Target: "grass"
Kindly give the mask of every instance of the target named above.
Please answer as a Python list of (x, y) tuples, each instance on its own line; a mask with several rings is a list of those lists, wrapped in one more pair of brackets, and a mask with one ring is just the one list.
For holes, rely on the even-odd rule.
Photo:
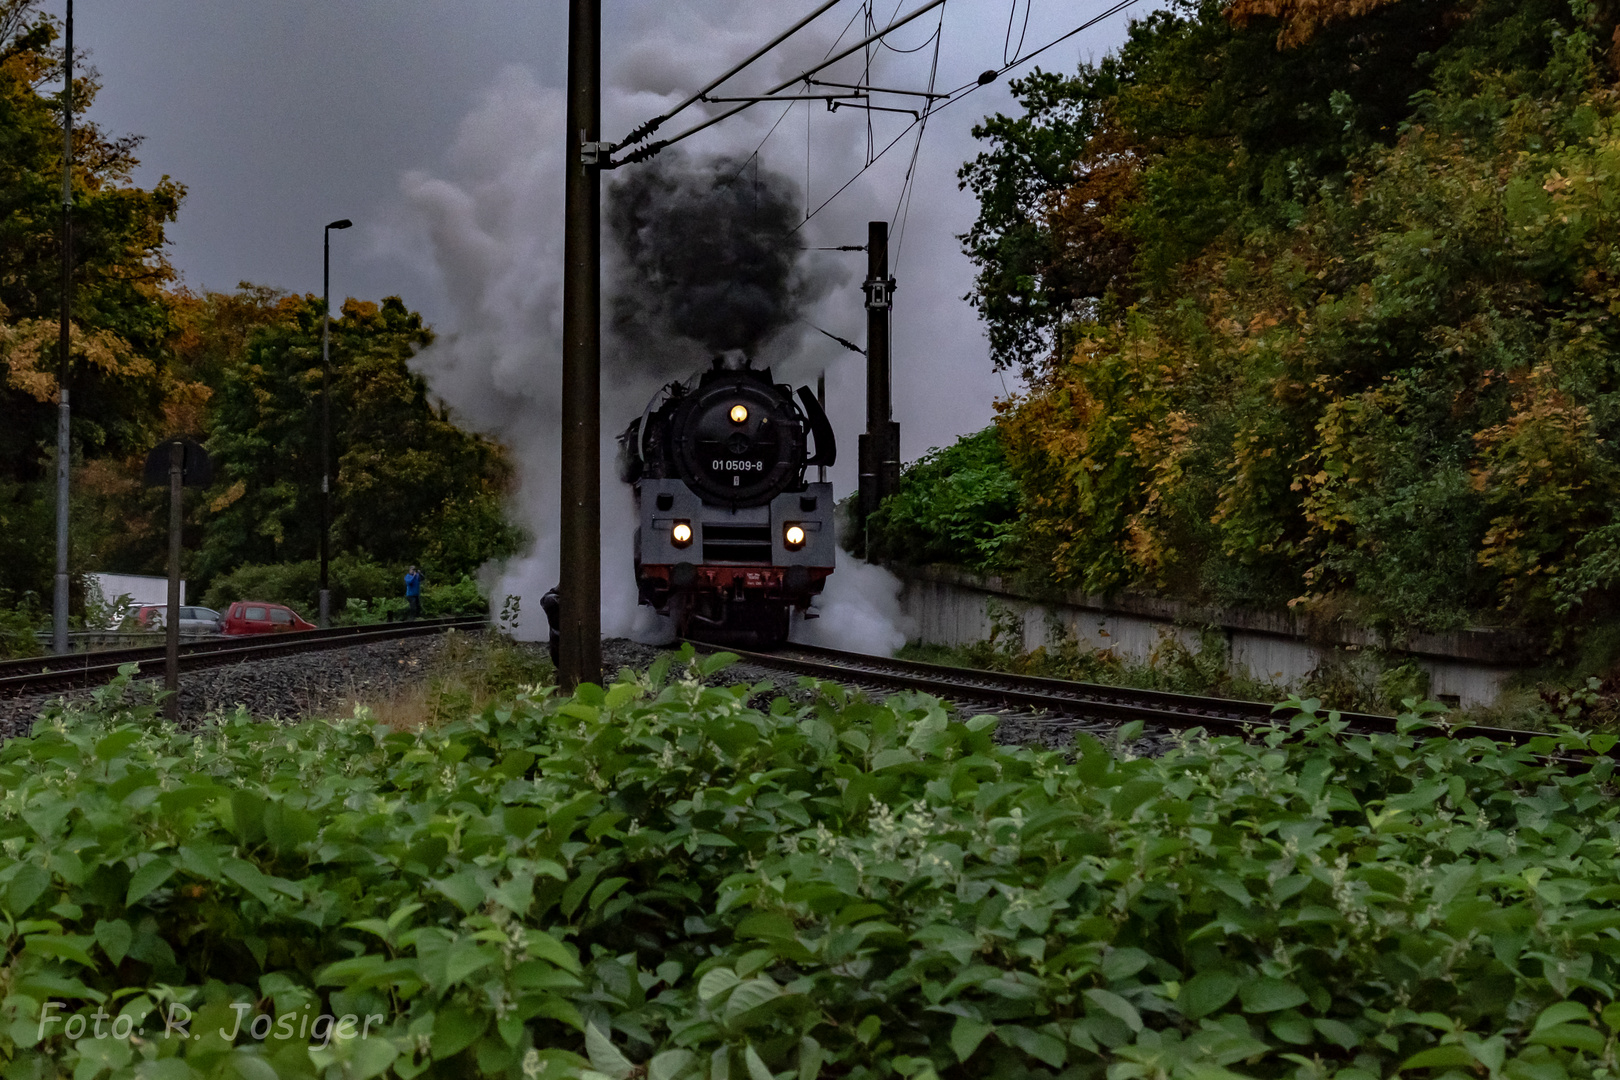
[(344, 703), (342, 713), (352, 713), (355, 708), (365, 708), (373, 718), (397, 730), (408, 731), (436, 728), (477, 711), (524, 686), (554, 683), (555, 672), (542, 644), (517, 642), (494, 630), (472, 635), (453, 630), (444, 635), (442, 646), (422, 678), (415, 679), (382, 696), (359, 696)]
[(1119, 657), (1110, 650), (1084, 648), (1071, 637), (1024, 652), (1000, 644), (994, 639), (962, 646), (910, 643), (897, 654), (902, 658), (945, 665), (1134, 688), (1205, 695), (1244, 700), (1280, 700), (1287, 696), (1287, 689), (1271, 682), (1228, 671), (1225, 664), (1224, 644), (1209, 640), (1219, 635), (1203, 635), (1198, 648), (1191, 648), (1175, 638), (1166, 637), (1148, 661), (1133, 661)]

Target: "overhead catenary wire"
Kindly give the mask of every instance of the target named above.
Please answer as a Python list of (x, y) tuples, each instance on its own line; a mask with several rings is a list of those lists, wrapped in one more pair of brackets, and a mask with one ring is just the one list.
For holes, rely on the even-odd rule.
[(747, 167), (749, 161), (757, 161), (761, 151), (766, 143), (793, 109), (797, 101), (791, 101), (766, 133), (749, 157), (738, 170), (726, 181), (728, 185), (736, 180)]
[[(977, 90), (991, 81), (982, 76), (951, 91), (948, 100), (935, 104), (931, 103), (922, 116), (914, 120), (828, 197), (815, 207), (795, 229), (802, 228), (862, 175), (880, 160), (914, 128), (936, 113), (969, 97)], [(1009, 63), (993, 73), (997, 77), (1047, 51), (1058, 44), (1134, 5), (1139, 0), (1119, 0), (1108, 9), (1036, 50)]]
[[(865, 115), (866, 153), (868, 162), (870, 161), (874, 143), (874, 132), (871, 112), (868, 110)], [(873, 48), (869, 46), (863, 50), (864, 58), (863, 70), (860, 81), (870, 86)], [(866, 27), (869, 31), (875, 29), (874, 8), (875, 0), (867, 0), (867, 10)]]
[[(807, 106), (805, 112), (805, 182), (804, 186), (805, 212), (809, 212), (810, 206), (812, 155), (811, 123), (813, 111)], [(824, 58), (830, 55), (840, 45), (851, 28), (862, 14), (863, 8), (857, 6), (843, 28), (824, 53)], [(770, 134), (769, 131), (756, 149), (756, 153), (762, 148)], [(807, 88), (813, 81), (806, 79)]]
[[(1015, 58), (1002, 66), (954, 89), (940, 102), (930, 97), (921, 113), (897, 135), (874, 154), (869, 154), (866, 162), (830, 195), (813, 208), (809, 209), (809, 128), (807, 111), (806, 196), (807, 213), (793, 231), (797, 232), (835, 200), (914, 129), (925, 124), (932, 115), (971, 96), (976, 90), (1082, 32), (1135, 5), (1139, 0), (1118, 0), (1107, 9), (1030, 53)], [(944, 4), (947, 0), (930, 0), (889, 26), (774, 88), (769, 93), (777, 93), (797, 83), (811, 84), (813, 74), (864, 48), (873, 41)], [(650, 157), (669, 145), (676, 143), (750, 107), (755, 101), (738, 105), (670, 139), (643, 146), (618, 164), (625, 164)]]
[(864, 8), (858, 6), (843, 29), (834, 41), (828, 48), (824, 54), (824, 58), (831, 55), (832, 51), (837, 48), (849, 31), (849, 30), (862, 15)]
[(899, 48), (889, 44), (887, 41), (880, 41), (881, 45), (888, 50), (897, 54), (906, 55), (917, 53), (928, 47), (933, 41), (933, 34), (931, 36), (912, 48), (906, 49)]
[(1007, 30), (1004, 41), (1003, 64), (1009, 63), (1013, 57), (1017, 57), (1022, 50), (1027, 33), (1033, 0), (1024, 0), (1025, 8), (1023, 25), (1017, 47), (1011, 46), (1011, 31), (1017, 12), (1018, 0), (1012, 0), (1009, 15)]
[(974, 81), (964, 84), (951, 92), (952, 101), (966, 96), (979, 86), (986, 85), (986, 76), (999, 77), (1014, 68), (1024, 64), (1066, 40), (1133, 6), (1139, 0), (1119, 0), (1113, 6), (1036, 50), (1007, 62), (1000, 68), (987, 72)]
[(829, 196), (819, 204), (795, 227), (794, 231), (800, 229), (836, 198), (879, 160), (883, 157), (921, 122), (920, 119), (913, 121), (898, 135), (874, 155), (871, 162), (861, 168)]
[(665, 122), (694, 104), (704, 99), (706, 95), (742, 71), (835, 6), (843, 0), (825, 0), (825, 2), (785, 31), (672, 109), (642, 125), (612, 148), (615, 152), (623, 147), (647, 137)]
[(927, 13), (944, 4), (947, 0), (926, 0), (928, 1), (899, 19), (892, 22), (885, 28), (869, 35), (861, 41), (822, 61), (815, 66), (772, 88), (768, 93), (778, 93), (849, 56)]
[(934, 34), (935, 48), (931, 63), (928, 86), (928, 95), (924, 115), (919, 118), (918, 133), (896, 207), (895, 215), (899, 224), (895, 245), (893, 266), (896, 271), (900, 265), (911, 197), (915, 189), (914, 179), (922, 141), (926, 131), (928, 112), (935, 98), (933, 92), (937, 79), (939, 60), (943, 36), (944, 12), (942, 7), (939, 23)]
[[(771, 100), (771, 96), (808, 79), (814, 74), (865, 48), (874, 42), (944, 4), (947, 0), (928, 0), (922, 5), (887, 26), (823, 60), (812, 67), (766, 91), (758, 100)], [(643, 160), (757, 104), (757, 100), (739, 104), (687, 129), (668, 139), (642, 145), (611, 167)], [(673, 110), (668, 114), (642, 125), (614, 147), (614, 152), (644, 138), (678, 110)], [(770, 48), (790, 35), (783, 34)], [(825, 10), (833, 5), (829, 4), (817, 11)], [(715, 81), (710, 88), (719, 84)]]

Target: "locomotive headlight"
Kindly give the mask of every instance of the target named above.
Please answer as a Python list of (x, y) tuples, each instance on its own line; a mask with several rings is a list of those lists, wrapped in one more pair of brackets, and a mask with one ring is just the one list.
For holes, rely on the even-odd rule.
[(784, 531), (784, 538), (785, 546), (792, 551), (802, 547), (806, 539), (806, 532), (799, 524), (789, 524)]
[(679, 548), (684, 548), (692, 542), (693, 532), (689, 523), (685, 521), (677, 521), (673, 526), (671, 532), (671, 538), (673, 545)]
[(735, 423), (740, 424), (746, 421), (749, 415), (748, 409), (742, 404), (736, 404), (730, 410), (729, 417)]

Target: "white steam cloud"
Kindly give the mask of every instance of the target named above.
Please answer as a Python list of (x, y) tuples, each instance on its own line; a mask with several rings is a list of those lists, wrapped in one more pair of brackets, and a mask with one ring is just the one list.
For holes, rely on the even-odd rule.
[(828, 580), (823, 593), (812, 606), (819, 617), (812, 620), (794, 618), (790, 639), (801, 643), (877, 655), (890, 655), (903, 646), (915, 631), (915, 626), (903, 613), (900, 602), (902, 582), (887, 570), (843, 554), (837, 570)]

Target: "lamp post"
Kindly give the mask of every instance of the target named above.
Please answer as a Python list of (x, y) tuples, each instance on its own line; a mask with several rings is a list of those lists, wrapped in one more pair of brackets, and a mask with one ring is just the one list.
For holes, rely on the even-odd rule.
[(319, 625), (324, 628), (330, 624), (330, 593), (328, 583), (329, 557), (330, 496), (331, 465), (330, 460), (331, 437), (329, 375), (330, 371), (329, 350), (330, 231), (348, 229), (353, 225), (349, 219), (341, 219), (327, 224), (323, 231), (322, 389), (321, 446), (321, 495), (319, 569)]

